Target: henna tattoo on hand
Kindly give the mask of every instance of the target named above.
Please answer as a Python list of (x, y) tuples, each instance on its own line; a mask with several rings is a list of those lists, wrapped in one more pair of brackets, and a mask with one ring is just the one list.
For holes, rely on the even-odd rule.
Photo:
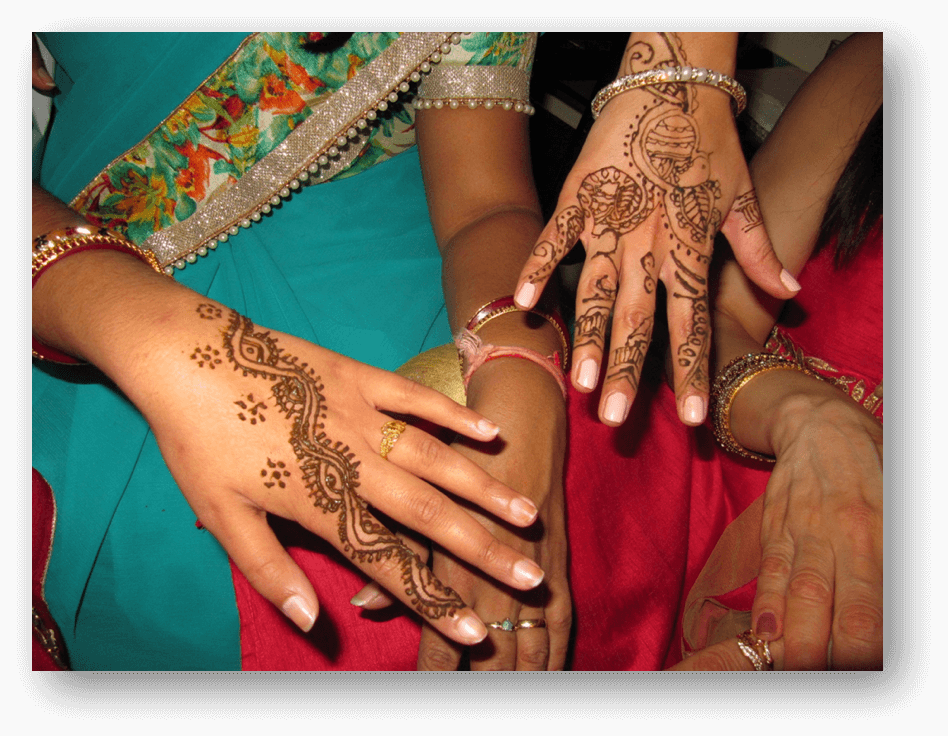
[(672, 251), (670, 254), (676, 266), (675, 277), (677, 286), (684, 288), (685, 294), (677, 288), (672, 291), (673, 298), (687, 300), (690, 304), (690, 315), (688, 333), (684, 341), (676, 348), (676, 360), (679, 366), (688, 369), (676, 390), (679, 395), (684, 388), (690, 385), (701, 391), (709, 391), (710, 383), (706, 366), (710, 347), (710, 325), (707, 294), (707, 280), (685, 265)]
[(243, 421), (248, 421), (252, 424), (256, 424), (258, 420), (261, 422), (267, 420), (262, 411), (268, 408), (262, 401), (256, 401), (251, 393), (246, 396), (246, 400), (238, 400), (233, 403), (248, 412), (238, 412), (237, 416)]
[(286, 468), (285, 463), (281, 461), (274, 461), (267, 457), (267, 468), (262, 469), (260, 472), (261, 477), (266, 478), (269, 476), (269, 480), (263, 483), (265, 487), (271, 488), (278, 484), (280, 489), (287, 487), (283, 479), (290, 477), (290, 473)]
[(742, 227), (742, 232), (746, 233), (764, 224), (759, 203), (755, 190), (752, 189), (738, 196), (731, 208), (737, 211), (744, 218), (745, 223)]
[(221, 364), (220, 351), (211, 347), (209, 344), (202, 348), (199, 346), (195, 348), (190, 357), (193, 360), (197, 361), (199, 367), (207, 366), (212, 369)]
[(640, 259), (640, 263), (645, 271), (645, 275), (643, 283), (643, 288), (647, 294), (652, 294), (655, 290), (656, 285), (655, 278), (655, 259), (653, 254), (649, 251)]
[[(227, 327), (223, 334), (223, 349), (230, 364), (244, 375), (269, 381), (277, 408), (291, 423), (288, 441), (295, 455), (302, 479), (316, 508), (337, 518), (337, 533), (341, 548), (356, 562), (366, 564), (384, 559), (397, 561), (405, 593), (416, 610), (430, 620), (452, 615), (466, 604), (455, 591), (441, 583), (419, 557), (370, 513), (367, 503), (359, 494), (359, 462), (348, 446), (329, 437), (325, 431), (327, 407), (323, 384), (312, 367), (282, 349), (268, 331), (258, 331), (249, 319), (231, 310)], [(261, 470), (261, 477), (270, 477), (269, 483), (284, 487), (283, 479), (290, 476), (283, 463), (268, 458), (267, 465), (274, 473)], [(199, 313), (214, 320), (223, 317), (212, 310), (199, 308)], [(206, 357), (198, 366), (215, 367)]]
[(628, 335), (624, 345), (612, 351), (612, 364), (606, 377), (606, 381), (621, 379), (627, 381), (633, 392), (637, 391), (642, 368), (651, 339), (654, 321), (653, 317), (648, 317)]
[(542, 265), (529, 275), (527, 280), (533, 283), (543, 278), (554, 269), (565, 254), (574, 247), (583, 230), (584, 222), (581, 210), (573, 205), (565, 209), (556, 216), (556, 233), (554, 241), (542, 240), (536, 244), (533, 250), (533, 255), (544, 260)]

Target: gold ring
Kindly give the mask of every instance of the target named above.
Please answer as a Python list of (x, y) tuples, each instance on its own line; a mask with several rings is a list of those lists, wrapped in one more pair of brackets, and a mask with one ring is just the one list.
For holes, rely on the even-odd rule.
[(491, 628), (511, 632), (521, 629), (540, 628), (545, 628), (546, 624), (545, 619), (522, 619), (515, 622), (506, 617), (503, 621), (496, 621), (485, 624)]
[(769, 643), (760, 639), (754, 635), (752, 630), (747, 630), (737, 637), (738, 645), (742, 652), (752, 664), (756, 671), (771, 670), (773, 665), (773, 658), (769, 649)]
[(380, 455), (385, 460), (398, 439), (407, 426), (404, 422), (396, 420), (392, 420), (382, 426), (382, 438), (380, 448)]

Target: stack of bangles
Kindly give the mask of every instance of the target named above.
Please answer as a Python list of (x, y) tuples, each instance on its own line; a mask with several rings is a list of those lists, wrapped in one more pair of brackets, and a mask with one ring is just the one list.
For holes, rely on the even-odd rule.
[[(123, 235), (107, 229), (90, 226), (80, 226), (61, 229), (42, 234), (33, 240), (32, 251), (32, 283), (34, 287), (41, 276), (51, 265), (77, 253), (92, 250), (114, 250), (128, 253), (142, 260), (159, 273), (163, 273), (157, 258), (153, 252), (141, 249)], [(78, 364), (82, 362), (74, 357), (61, 352), (39, 342), (34, 336), (32, 340), (32, 353), (35, 358), (67, 364)]]
[(478, 309), (466, 326), (457, 336), (455, 340), (461, 362), (461, 369), (465, 388), (467, 388), (474, 372), (485, 363), (500, 358), (512, 357), (534, 362), (553, 376), (565, 398), (567, 394), (567, 385), (565, 375), (569, 360), (569, 341), (566, 326), (561, 317), (544, 313), (536, 310), (529, 312), (546, 320), (556, 329), (563, 348), (562, 355), (558, 352), (545, 356), (528, 348), (516, 346), (497, 346), (484, 343), (476, 334), (485, 324), (502, 315), (520, 311), (514, 302), (513, 296), (508, 296), (493, 301)]
[(687, 83), (707, 85), (722, 90), (731, 96), (735, 116), (740, 114), (746, 107), (747, 95), (742, 85), (729, 76), (708, 69), (687, 67), (666, 67), (648, 70), (617, 79), (598, 92), (591, 104), (593, 118), (596, 119), (605, 105), (614, 97), (625, 92), (649, 86)]
[(824, 381), (820, 375), (789, 357), (768, 353), (742, 355), (727, 364), (714, 381), (710, 397), (710, 414), (714, 435), (719, 445), (724, 449), (745, 458), (774, 463), (776, 458), (748, 450), (739, 444), (732, 434), (730, 426), (730, 414), (733, 403), (739, 391), (754, 378), (764, 373), (775, 370), (794, 370)]

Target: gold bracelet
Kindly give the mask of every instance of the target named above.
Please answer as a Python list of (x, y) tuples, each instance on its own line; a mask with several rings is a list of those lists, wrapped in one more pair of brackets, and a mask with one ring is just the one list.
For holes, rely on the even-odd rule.
[[(105, 228), (97, 228), (93, 226), (80, 226), (61, 229), (42, 234), (33, 240), (32, 251), (32, 285), (34, 286), (45, 270), (57, 261), (86, 250), (114, 250), (128, 253), (147, 263), (157, 272), (164, 275), (156, 255), (152, 252), (141, 249), (125, 236)], [(32, 353), (34, 358), (68, 364), (82, 363), (77, 359), (39, 342), (34, 335)]]
[(818, 374), (790, 358), (768, 353), (750, 354), (740, 356), (728, 363), (715, 380), (710, 395), (710, 412), (713, 432), (716, 440), (722, 448), (741, 457), (773, 463), (777, 458), (748, 450), (738, 443), (731, 432), (730, 423), (730, 413), (733, 402), (739, 391), (755, 377), (773, 370), (795, 370), (823, 381)]
[[(486, 324), (492, 320), (505, 314), (524, 311), (515, 305), (513, 296), (507, 296), (492, 301), (480, 307), (466, 325), (466, 329), (475, 334)], [(558, 334), (563, 350), (563, 363), (562, 367), (564, 371), (568, 370), (570, 355), (570, 342), (566, 325), (562, 318), (556, 313), (549, 314), (536, 309), (523, 313), (536, 315), (544, 319), (552, 325)]]
[(708, 69), (688, 67), (688, 66), (653, 69), (622, 77), (612, 82), (597, 93), (591, 105), (593, 118), (596, 119), (607, 102), (621, 93), (648, 86), (681, 83), (695, 83), (714, 87), (723, 91), (732, 97), (732, 104), (735, 116), (739, 115), (746, 107), (747, 97), (746, 92), (742, 85), (729, 76)]

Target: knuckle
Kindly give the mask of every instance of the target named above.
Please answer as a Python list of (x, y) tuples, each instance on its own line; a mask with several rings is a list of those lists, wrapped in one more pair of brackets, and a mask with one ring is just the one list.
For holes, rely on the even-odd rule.
[(788, 596), (818, 606), (831, 606), (833, 596), (832, 587), (825, 578), (814, 570), (800, 570), (792, 575), (788, 584)]
[(881, 644), (883, 636), (883, 616), (882, 611), (879, 607), (863, 602), (844, 605), (838, 613), (838, 628), (840, 637), (855, 643), (860, 643), (870, 648)]
[(876, 541), (880, 527), (880, 516), (875, 508), (863, 501), (856, 501), (841, 508), (837, 513), (839, 527), (857, 554), (870, 554), (876, 548)]
[(771, 551), (767, 551), (763, 556), (760, 563), (759, 578), (776, 579), (785, 579), (789, 578), (792, 567), (789, 557), (785, 552)]
[(444, 446), (434, 438), (426, 433), (421, 433), (413, 438), (412, 446), (416, 461), (424, 469), (435, 468), (441, 466), (444, 462)]
[(552, 609), (547, 609), (545, 617), (547, 622), (547, 628), (553, 633), (561, 633), (568, 634), (572, 627), (573, 619), (571, 607), (567, 606), (562, 610)]
[(428, 529), (438, 523), (444, 516), (446, 509), (446, 499), (437, 492), (415, 494), (409, 502), (409, 513), (416, 523)]
[(492, 568), (498, 565), (504, 557), (505, 547), (497, 538), (491, 536), (480, 549), (480, 558), (482, 566)]
[(418, 663), (419, 669), (433, 671), (447, 671), (456, 669), (458, 661), (458, 659), (454, 652), (444, 647), (443, 645), (437, 644), (422, 648), (419, 652)]
[(625, 330), (631, 332), (640, 327), (652, 318), (652, 313), (649, 309), (644, 309), (638, 306), (617, 309), (615, 317), (615, 326)]
[(549, 659), (550, 650), (548, 637), (539, 637), (537, 641), (522, 643), (518, 641), (517, 658), (526, 665), (536, 668), (545, 668)]

